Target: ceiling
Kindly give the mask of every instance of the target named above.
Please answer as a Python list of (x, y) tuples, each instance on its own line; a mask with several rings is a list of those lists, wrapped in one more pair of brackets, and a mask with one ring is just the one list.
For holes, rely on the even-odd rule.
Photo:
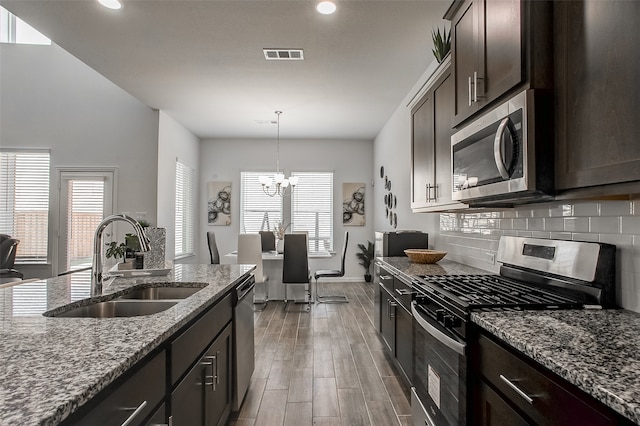
[[(332, 15), (317, 14), (314, 0), (178, 0), (122, 0), (124, 7), (117, 11), (106, 9), (93, 0), (0, 0), (2, 5), (49, 37), (57, 44), (147, 105), (164, 111), (200, 138), (272, 138), (275, 134), (275, 110), (281, 110), (281, 138), (330, 139), (373, 139), (433, 60), (431, 37), (432, 28), (445, 26), (442, 17), (452, 0), (337, 0), (338, 11)], [(262, 48), (303, 48), (305, 61), (266, 61)]]

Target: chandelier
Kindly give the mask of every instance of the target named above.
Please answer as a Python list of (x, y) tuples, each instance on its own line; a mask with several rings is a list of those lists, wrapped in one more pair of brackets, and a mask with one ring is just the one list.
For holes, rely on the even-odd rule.
[(277, 118), (277, 154), (276, 171), (273, 176), (260, 176), (259, 181), (265, 194), (271, 197), (278, 195), (283, 196), (291, 192), (298, 183), (298, 177), (295, 176), (285, 177), (284, 173), (280, 172), (279, 166), (280, 166), (279, 156), (280, 148), (280, 117), (281, 111), (275, 111)]

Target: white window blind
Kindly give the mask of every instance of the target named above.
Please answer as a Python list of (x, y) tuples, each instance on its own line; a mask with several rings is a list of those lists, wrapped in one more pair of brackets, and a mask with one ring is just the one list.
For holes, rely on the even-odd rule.
[(296, 172), (291, 174), (300, 178), (291, 197), (291, 210), (292, 224), (291, 228), (292, 232), (307, 231), (309, 236), (309, 252), (333, 251), (333, 172)]
[(0, 233), (7, 234), (20, 240), (17, 250), (16, 262), (32, 262), (43, 263), (47, 262), (48, 229), (50, 156), (48, 152), (36, 151), (31, 152), (23, 151), (1, 151), (0, 159)]
[(240, 220), (242, 233), (255, 233), (261, 230), (273, 230), (282, 220), (282, 206), (283, 198), (278, 196), (270, 197), (264, 194), (258, 178), (266, 173), (252, 172), (241, 172), (241, 216)]
[(22, 20), (4, 8), (0, 7), (0, 43), (27, 44), (51, 45), (51, 40)]
[(103, 218), (105, 185), (104, 178), (100, 178), (93, 180), (69, 180), (68, 187), (67, 247), (65, 271), (92, 265), (93, 243), (95, 231)]
[(194, 208), (195, 192), (194, 188), (195, 178), (195, 170), (177, 160), (176, 165), (175, 224), (175, 256), (180, 257), (194, 254), (194, 219), (195, 215)]

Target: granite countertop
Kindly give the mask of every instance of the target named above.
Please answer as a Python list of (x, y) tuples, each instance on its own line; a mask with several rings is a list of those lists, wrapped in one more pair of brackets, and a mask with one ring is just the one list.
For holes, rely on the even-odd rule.
[(443, 259), (433, 264), (422, 264), (413, 262), (407, 257), (378, 257), (376, 260), (391, 273), (396, 274), (403, 275), (409, 279), (415, 276), (426, 275), (448, 275), (493, 274), (484, 270), (469, 266), (453, 261)]
[(517, 312), (485, 312), (471, 313), (472, 321), (535, 361), (541, 364), (611, 408), (634, 422), (640, 425), (640, 340), (637, 335), (640, 328), (640, 314), (622, 309), (616, 310), (604, 310), (521, 311)]
[(232, 289), (254, 266), (250, 265), (175, 265), (169, 275), (117, 279), (105, 285), (103, 298), (115, 297), (115, 293), (135, 285), (147, 286), (160, 283), (207, 283), (206, 287), (167, 310), (153, 315), (122, 318), (79, 318), (43, 317), (43, 312), (89, 297), (89, 273), (76, 273), (64, 276), (20, 285), (0, 290), (0, 406), (0, 425), (56, 425), (190, 321)]

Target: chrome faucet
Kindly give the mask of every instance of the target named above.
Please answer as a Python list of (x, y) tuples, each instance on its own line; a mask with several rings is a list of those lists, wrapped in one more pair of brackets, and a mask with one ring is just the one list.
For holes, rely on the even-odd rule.
[(123, 221), (129, 223), (134, 229), (139, 240), (140, 250), (144, 252), (149, 251), (150, 247), (150, 240), (146, 235), (141, 225), (134, 219), (124, 214), (115, 214), (107, 217), (99, 224), (95, 232), (91, 281), (91, 296), (97, 296), (102, 294), (103, 288), (103, 283), (102, 246), (102, 235), (106, 227), (110, 224), (116, 221)]

